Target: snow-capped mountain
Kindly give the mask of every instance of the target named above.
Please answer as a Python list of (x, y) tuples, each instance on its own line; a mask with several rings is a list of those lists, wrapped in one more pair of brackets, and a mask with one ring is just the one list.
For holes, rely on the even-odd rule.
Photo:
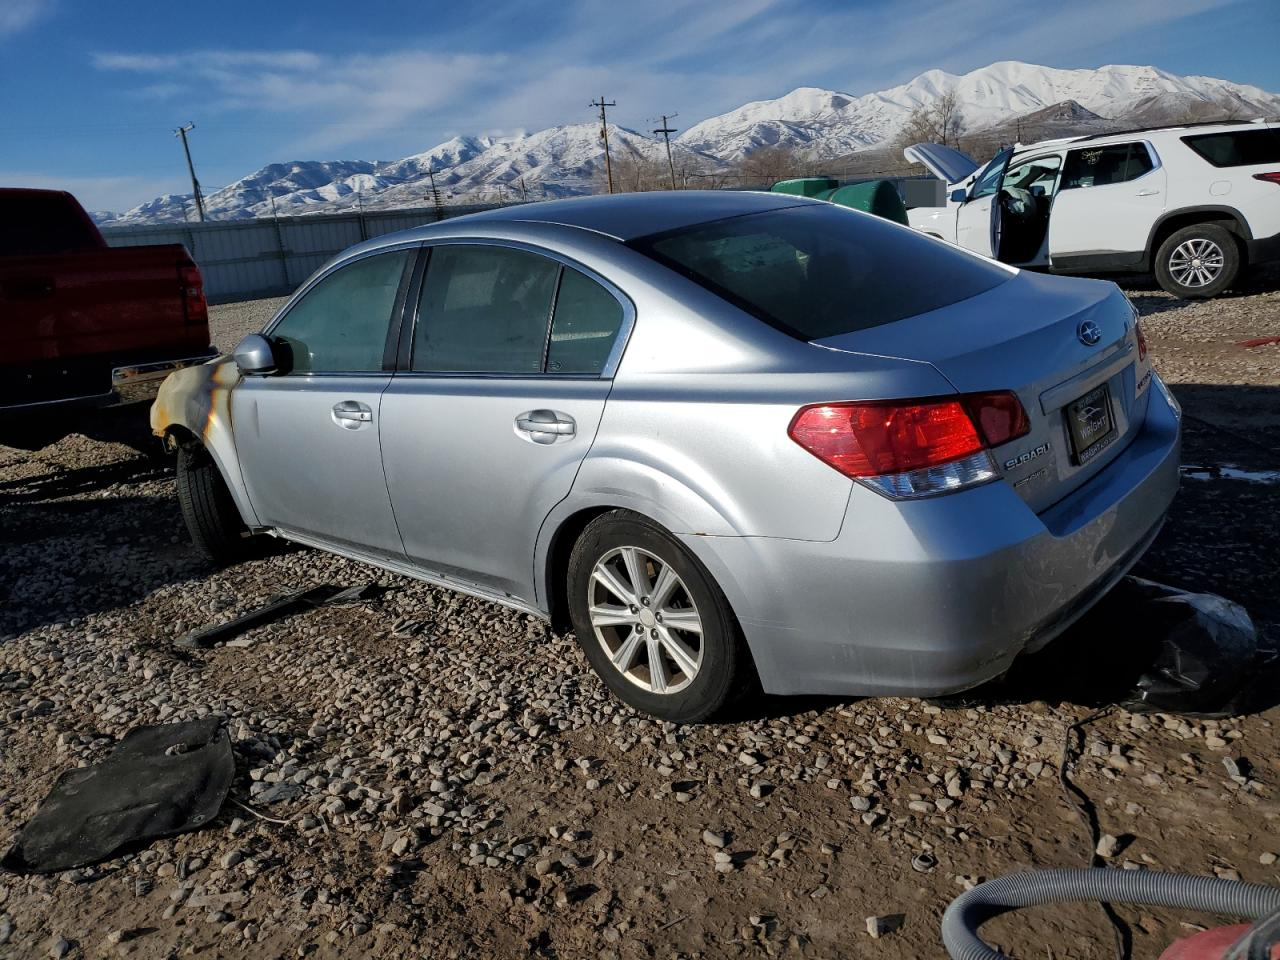
[[(778, 99), (754, 102), (693, 125), (671, 143), (676, 169), (710, 172), (729, 166), (762, 147), (781, 146), (820, 159), (885, 153), (914, 111), (955, 92), (961, 133), (1003, 136), (1008, 130), (1033, 130), (1036, 137), (1065, 135), (1077, 130), (1098, 130), (1123, 119), (1128, 125), (1183, 121), (1227, 114), (1243, 117), (1280, 114), (1280, 95), (1215, 78), (1172, 74), (1150, 66), (1120, 66), (1067, 70), (1006, 60), (960, 76), (932, 69), (897, 87), (860, 96), (812, 87), (799, 88)], [(589, 122), (555, 127), (511, 138), (457, 136), (424, 152), (395, 161), (304, 161), (272, 164), (205, 197), (206, 211), (212, 219), (238, 219), (309, 212), (337, 212), (361, 204), (367, 207), (419, 206), (432, 202), (430, 175), (445, 202), (556, 197), (591, 192), (605, 164), (599, 126)], [(663, 143), (630, 129), (609, 125), (610, 148), (622, 189), (637, 188), (626, 180), (646, 164), (666, 164)], [(164, 195), (119, 215), (105, 211), (93, 214), (100, 222), (120, 225), (185, 220), (193, 207), (190, 195)]]
[(1006, 60), (960, 76), (930, 69), (904, 85), (859, 97), (828, 90), (804, 87), (775, 100), (755, 102), (697, 124), (680, 135), (679, 142), (733, 161), (766, 144), (802, 149), (815, 156), (834, 157), (892, 139), (915, 110), (955, 91), (962, 131), (975, 131), (1070, 100), (1102, 118), (1121, 118), (1152, 98), (1219, 107), (1235, 106), (1247, 116), (1280, 113), (1280, 96), (1257, 88), (1208, 77), (1182, 77), (1148, 66), (1107, 66), (1097, 69), (1062, 70)]

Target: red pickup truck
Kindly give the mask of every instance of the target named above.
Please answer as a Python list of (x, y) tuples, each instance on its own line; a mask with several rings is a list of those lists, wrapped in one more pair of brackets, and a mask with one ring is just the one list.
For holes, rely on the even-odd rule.
[(46, 421), (54, 411), (147, 398), (171, 370), (205, 361), (217, 354), (210, 344), (207, 308), (200, 271), (181, 244), (109, 248), (90, 217), (69, 193), (49, 190), (0, 189), (0, 427), (35, 418)]

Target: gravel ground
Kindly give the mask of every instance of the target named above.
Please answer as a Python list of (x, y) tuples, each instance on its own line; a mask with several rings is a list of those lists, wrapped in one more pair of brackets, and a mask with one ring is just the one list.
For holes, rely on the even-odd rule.
[[(100, 866), (46, 878), (0, 877), (0, 956), (491, 957), (943, 956), (936, 930), (947, 902), (975, 881), (1031, 866), (1084, 865), (1093, 845), (1059, 787), (1056, 769), (1069, 726), (1119, 698), (1137, 669), (1118, 652), (1134, 646), (1119, 601), (1107, 603), (1002, 685), (951, 702), (754, 698), (728, 723), (683, 729), (646, 720), (609, 699), (572, 640), (510, 610), (311, 551), (292, 549), (212, 574), (195, 558), (181, 526), (170, 466), (145, 437), (144, 408), (124, 408), (86, 420), (76, 432), (35, 453), (0, 447), (0, 838), (12, 837), (65, 768), (97, 760), (132, 726), (216, 714), (228, 716), (238, 766), (230, 800), (209, 827)], [(1187, 408), (1185, 462), (1205, 469), (1185, 481), (1170, 522), (1138, 572), (1178, 585), (1222, 592), (1249, 607), (1269, 641), (1280, 639), (1280, 542), (1275, 485), (1230, 478), (1212, 469), (1280, 470), (1280, 346), (1237, 347), (1238, 341), (1280, 335), (1280, 274), (1256, 276), (1239, 296), (1188, 306), (1142, 284), (1131, 285), (1159, 366)], [(1280, 707), (1213, 722), (1114, 710), (1088, 723), (1072, 779), (1094, 802), (1111, 864), (1279, 881)], [(314, 610), (250, 632), (239, 645), (182, 653), (171, 642), (187, 629), (237, 614), (286, 589), (376, 581), (389, 589), (378, 601)], [(1018, 957), (1111, 957), (1111, 938), (1097, 907), (1078, 906), (994, 920), (988, 935)], [(1148, 957), (1210, 918), (1122, 906), (1136, 957)], [(214, 338), (224, 350), (272, 315), (279, 300), (214, 307)], [(865, 918), (890, 918), (873, 946)]]

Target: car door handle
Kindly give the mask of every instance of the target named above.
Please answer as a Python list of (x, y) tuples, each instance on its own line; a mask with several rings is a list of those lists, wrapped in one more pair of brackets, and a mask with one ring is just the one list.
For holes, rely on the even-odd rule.
[(545, 444), (554, 443), (557, 439), (573, 437), (576, 433), (576, 422), (569, 415), (546, 409), (537, 409), (520, 414), (514, 422), (517, 432), (533, 442)]
[(335, 423), (347, 429), (357, 429), (363, 424), (371, 422), (373, 418), (372, 409), (367, 405), (358, 401), (346, 400), (335, 404), (332, 409), (332, 415)]
[(1158, 195), (1161, 191), (1154, 189), (1144, 189), (1136, 194), (1137, 197), (1144, 197)]

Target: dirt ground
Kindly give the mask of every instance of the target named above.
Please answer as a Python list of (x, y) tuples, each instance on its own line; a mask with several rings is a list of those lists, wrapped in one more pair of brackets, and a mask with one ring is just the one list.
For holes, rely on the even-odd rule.
[[(188, 544), (175, 499), (171, 461), (156, 455), (136, 406), (84, 419), (77, 431), (35, 452), (0, 446), (0, 840), (7, 846), (64, 769), (101, 758), (133, 726), (215, 714), (226, 715), (238, 765), (230, 799), (210, 826), (99, 866), (48, 877), (0, 876), (0, 957), (281, 957), (944, 957), (937, 928), (947, 903), (973, 882), (1023, 868), (1087, 864), (1093, 842), (1064, 797), (1056, 772), (1069, 726), (1121, 699), (1137, 674), (1142, 626), (1125, 620), (1122, 601), (1105, 602), (1041, 657), (1026, 661), (1006, 683), (946, 702), (754, 698), (730, 722), (681, 729), (642, 718), (608, 698), (573, 641), (525, 615), (308, 550), (290, 549), (216, 573), (203, 567)], [(1265, 473), (1280, 470), (1280, 343), (1245, 348), (1240, 342), (1280, 336), (1280, 270), (1255, 274), (1238, 294), (1205, 304), (1182, 304), (1145, 283), (1129, 284), (1159, 367), (1185, 408), (1185, 481), (1166, 528), (1136, 573), (1179, 586), (1222, 593), (1249, 608), (1267, 644), (1280, 641), (1280, 486)], [(1280, 708), (1274, 683), (1256, 712), (1215, 722), (1113, 709), (1088, 723), (1071, 779), (1093, 803), (1114, 865), (1280, 882)], [(1031, 910), (987, 925), (988, 938), (1020, 958), (1114, 957), (1112, 934), (1097, 906)], [(180, 652), (174, 637), (300, 586), (373, 582), (389, 588), (377, 601), (309, 611), (247, 634), (242, 645)], [(1214, 918), (1119, 906), (1137, 958), (1149, 958)], [(215, 338), (224, 349), (272, 314), (274, 301), (214, 308)], [(865, 918), (889, 916), (892, 930), (872, 940)]]

